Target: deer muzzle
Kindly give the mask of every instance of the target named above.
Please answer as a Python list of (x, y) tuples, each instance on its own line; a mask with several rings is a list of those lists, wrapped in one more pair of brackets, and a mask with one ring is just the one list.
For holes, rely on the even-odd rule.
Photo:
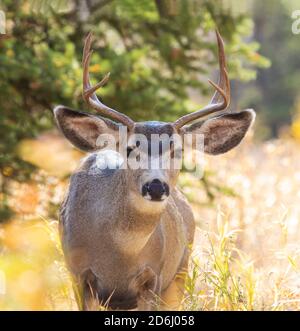
[(169, 195), (170, 191), (169, 186), (167, 183), (163, 182), (158, 179), (154, 179), (150, 182), (148, 182), (142, 186), (142, 193), (143, 197), (149, 200), (154, 201), (162, 201), (166, 199)]

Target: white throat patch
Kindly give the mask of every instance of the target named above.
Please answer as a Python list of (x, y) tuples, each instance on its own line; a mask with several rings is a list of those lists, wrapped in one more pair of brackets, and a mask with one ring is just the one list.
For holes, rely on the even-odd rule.
[(103, 150), (105, 151), (100, 151), (96, 153), (96, 159), (92, 167), (92, 168), (95, 172), (95, 170), (102, 171), (100, 170), (110, 169), (112, 170), (121, 168), (124, 162), (124, 159), (121, 154), (115, 151), (111, 150)]

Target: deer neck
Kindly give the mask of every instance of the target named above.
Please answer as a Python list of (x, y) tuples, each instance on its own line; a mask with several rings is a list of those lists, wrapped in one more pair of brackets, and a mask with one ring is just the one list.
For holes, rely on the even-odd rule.
[(124, 194), (125, 198), (123, 208), (122, 217), (120, 217), (115, 235), (117, 245), (125, 252), (133, 254), (135, 255), (142, 251), (153, 234), (159, 226), (162, 214), (166, 206), (167, 201), (161, 202), (152, 202), (145, 199), (137, 193), (133, 192), (128, 189)]

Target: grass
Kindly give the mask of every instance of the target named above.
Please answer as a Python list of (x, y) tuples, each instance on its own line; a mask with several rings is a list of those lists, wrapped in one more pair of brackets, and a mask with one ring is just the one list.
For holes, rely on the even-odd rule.
[[(192, 205), (197, 223), (197, 228), (183, 306), (184, 310), (300, 310), (300, 241), (300, 164), (299, 145), (291, 140), (278, 140), (256, 145), (249, 139), (242, 146), (223, 156), (206, 158), (206, 167), (209, 171), (205, 182), (200, 182), (187, 173), (181, 175), (179, 183)], [(39, 185), (34, 182), (25, 184), (12, 183), (10, 203), (17, 214), (12, 222), (0, 226), (0, 269), (5, 276), (5, 294), (0, 294), (0, 310), (16, 309), (43, 310), (73, 310), (77, 309), (70, 277), (65, 267), (59, 241), (57, 227), (57, 207), (62, 198), (67, 181), (42, 172), (38, 173)], [(211, 191), (206, 191), (204, 187), (209, 187)]]

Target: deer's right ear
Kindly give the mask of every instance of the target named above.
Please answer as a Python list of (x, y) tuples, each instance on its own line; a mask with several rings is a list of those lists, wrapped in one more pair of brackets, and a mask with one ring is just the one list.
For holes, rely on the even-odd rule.
[(84, 151), (91, 152), (99, 149), (97, 142), (98, 137), (103, 134), (112, 134), (116, 140), (118, 134), (119, 124), (116, 123), (110, 120), (86, 113), (73, 110), (69, 108), (62, 106), (57, 106), (54, 110), (54, 114), (56, 122), (59, 128), (66, 138), (76, 147)]

